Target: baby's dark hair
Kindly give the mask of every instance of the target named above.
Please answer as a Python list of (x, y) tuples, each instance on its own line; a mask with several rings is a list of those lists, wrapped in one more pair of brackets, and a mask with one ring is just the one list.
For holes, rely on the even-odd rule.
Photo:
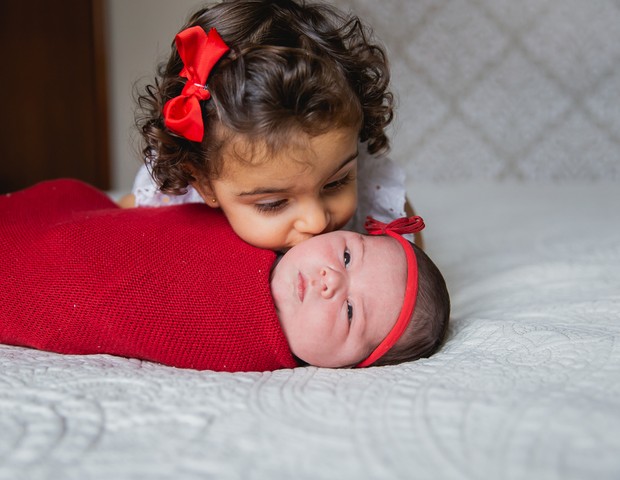
[(303, 132), (310, 136), (317, 136), (336, 128), (359, 128), (360, 141), (366, 142), (369, 153), (383, 152), (389, 148), (389, 141), (384, 130), (393, 118), (393, 96), (388, 90), (390, 75), (384, 50), (371, 40), (371, 31), (356, 16), (345, 14), (328, 5), (307, 3), (303, 0), (225, 0), (201, 9), (192, 16), (182, 30), (199, 25), (207, 32), (214, 27), (231, 50), (219, 62), (212, 71), (207, 81), (212, 100), (201, 101), (205, 134), (203, 142), (193, 142), (174, 134), (165, 127), (162, 111), (165, 103), (181, 93), (186, 79), (179, 77), (183, 64), (174, 44), (169, 60), (159, 66), (157, 78), (138, 97), (137, 125), (143, 136), (143, 154), (160, 189), (168, 193), (182, 194), (190, 182), (196, 179), (191, 172), (198, 172), (207, 178), (216, 178), (222, 170), (222, 148), (231, 136), (241, 134), (250, 146), (259, 142), (274, 152), (290, 142), (291, 133)]
[(418, 268), (418, 292), (414, 312), (407, 328), (401, 337), (391, 349), (382, 357), (372, 364), (373, 366), (398, 364), (404, 362), (429, 357), (438, 351), (445, 338), (449, 321), (450, 311), (450, 299), (446, 284), (442, 274), (438, 268), (422, 249), (411, 243), (415, 251)]

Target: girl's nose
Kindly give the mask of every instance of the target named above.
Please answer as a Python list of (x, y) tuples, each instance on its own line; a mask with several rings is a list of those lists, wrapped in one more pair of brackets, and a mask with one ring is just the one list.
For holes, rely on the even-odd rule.
[(301, 206), (301, 213), (295, 223), (295, 228), (298, 232), (306, 234), (315, 235), (322, 233), (328, 227), (330, 219), (329, 213), (319, 201), (314, 201)]
[(328, 267), (325, 267), (320, 270), (321, 292), (322, 297), (328, 299), (333, 297), (342, 287), (344, 283), (345, 279), (343, 273)]

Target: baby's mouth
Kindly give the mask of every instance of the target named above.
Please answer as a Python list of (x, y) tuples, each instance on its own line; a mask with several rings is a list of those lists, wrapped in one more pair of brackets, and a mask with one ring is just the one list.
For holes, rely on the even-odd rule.
[(306, 284), (305, 280), (301, 272), (298, 273), (297, 284), (297, 292), (299, 300), (303, 303), (304, 297), (305, 296)]

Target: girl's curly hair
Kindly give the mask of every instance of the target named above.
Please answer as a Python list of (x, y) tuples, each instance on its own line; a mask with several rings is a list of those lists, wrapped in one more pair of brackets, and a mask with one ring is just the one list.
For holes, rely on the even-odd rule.
[(136, 123), (143, 137), (143, 155), (161, 191), (176, 194), (184, 193), (189, 183), (195, 179), (191, 172), (199, 172), (207, 178), (216, 178), (222, 168), (221, 151), (230, 135), (242, 134), (250, 143), (263, 142), (273, 151), (283, 147), (294, 132), (302, 131), (311, 136), (323, 134), (335, 128), (350, 127), (359, 128), (360, 141), (366, 142), (369, 153), (383, 152), (390, 146), (384, 129), (393, 119), (393, 95), (388, 89), (390, 77), (386, 56), (383, 49), (371, 41), (371, 31), (355, 16), (347, 15), (330, 6), (290, 0), (225, 0), (197, 11), (182, 29), (198, 25), (206, 31), (215, 28), (231, 50), (221, 59), (208, 78), (208, 86), (212, 100), (201, 102), (205, 134), (202, 142), (193, 142), (172, 133), (165, 127), (162, 111), (165, 103), (180, 94), (186, 80), (178, 75), (184, 65), (174, 45), (169, 59), (158, 67), (158, 77), (137, 96), (138, 106)]

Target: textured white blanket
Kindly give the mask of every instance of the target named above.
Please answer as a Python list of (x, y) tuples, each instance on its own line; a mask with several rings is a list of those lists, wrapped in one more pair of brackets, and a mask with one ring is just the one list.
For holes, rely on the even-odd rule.
[(416, 210), (426, 219), (426, 248), (445, 274), (453, 299), (453, 316), (448, 341), (435, 357), (407, 364), (354, 371), (305, 368), (258, 374), (228, 374), (182, 370), (110, 356), (63, 356), (14, 347), (0, 346), (0, 479), (309, 479), (619, 479), (620, 475), (620, 190), (617, 185), (529, 186), (472, 184), (468, 185), (410, 185), (408, 191)]

